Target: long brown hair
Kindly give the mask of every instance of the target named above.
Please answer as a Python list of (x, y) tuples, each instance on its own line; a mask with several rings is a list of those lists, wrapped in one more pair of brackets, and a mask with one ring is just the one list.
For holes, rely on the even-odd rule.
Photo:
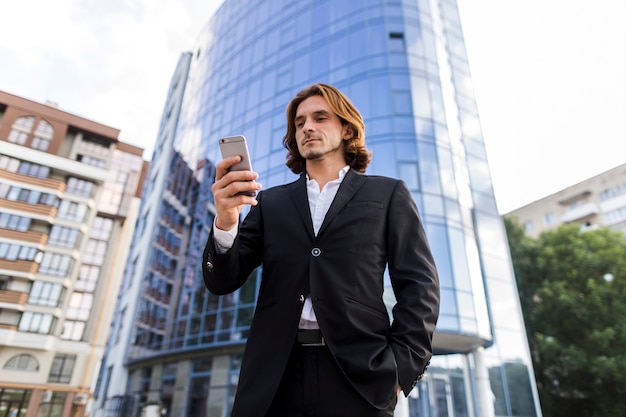
[(363, 119), (360, 113), (347, 97), (336, 88), (328, 84), (318, 83), (306, 88), (298, 93), (288, 105), (286, 110), (287, 130), (283, 140), (283, 146), (288, 150), (286, 166), (297, 175), (305, 172), (305, 160), (299, 153), (295, 136), (296, 132), (295, 119), (298, 106), (306, 99), (313, 96), (320, 96), (324, 98), (333, 112), (338, 116), (343, 125), (350, 125), (354, 134), (352, 138), (343, 141), (344, 153), (346, 164), (356, 171), (364, 173), (371, 160), (371, 153), (365, 146), (365, 128)]

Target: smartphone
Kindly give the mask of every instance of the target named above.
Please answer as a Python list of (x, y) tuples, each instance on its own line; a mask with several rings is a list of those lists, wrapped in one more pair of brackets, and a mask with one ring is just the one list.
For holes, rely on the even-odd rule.
[[(252, 170), (251, 162), (246, 140), (244, 136), (240, 135), (225, 137), (219, 139), (219, 145), (222, 156), (224, 158), (237, 155), (241, 157), (241, 161), (231, 167), (230, 170)], [(242, 194), (251, 196), (255, 196), (256, 192), (253, 190), (244, 192)]]

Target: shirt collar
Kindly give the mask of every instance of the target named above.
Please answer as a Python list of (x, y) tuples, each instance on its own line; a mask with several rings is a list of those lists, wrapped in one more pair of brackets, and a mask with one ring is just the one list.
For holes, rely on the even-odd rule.
[[(338, 179), (337, 179), (333, 181), (337, 181), (342, 182), (343, 179), (349, 170), (350, 170), (350, 166), (349, 165), (345, 165), (338, 173)], [(309, 179), (308, 173), (306, 173), (306, 180), (309, 181), (310, 181), (310, 177)]]

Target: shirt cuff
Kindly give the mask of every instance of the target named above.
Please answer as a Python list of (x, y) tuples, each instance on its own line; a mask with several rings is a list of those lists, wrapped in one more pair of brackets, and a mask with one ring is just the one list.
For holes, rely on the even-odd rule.
[(226, 253), (232, 246), (238, 232), (238, 228), (237, 226), (227, 231), (222, 230), (216, 227), (216, 222), (217, 216), (215, 216), (213, 224), (213, 234), (214, 238), (215, 246), (217, 253), (222, 254)]

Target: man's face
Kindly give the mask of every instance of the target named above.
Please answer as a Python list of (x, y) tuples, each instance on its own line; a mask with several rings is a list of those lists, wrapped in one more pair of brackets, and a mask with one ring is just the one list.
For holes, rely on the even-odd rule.
[(302, 101), (299, 105), (296, 112), (295, 122), (296, 132), (295, 136), (299, 153), (306, 160), (339, 159), (345, 163), (343, 147), (342, 143), (344, 139), (350, 139), (352, 134), (352, 129), (347, 125), (343, 125), (337, 115), (333, 113), (330, 107), (324, 98), (320, 96), (312, 96)]

